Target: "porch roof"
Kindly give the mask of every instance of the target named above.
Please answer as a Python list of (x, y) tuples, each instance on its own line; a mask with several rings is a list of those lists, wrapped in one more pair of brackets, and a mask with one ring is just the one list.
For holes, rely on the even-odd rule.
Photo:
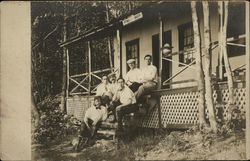
[[(102, 25), (104, 26), (99, 26), (86, 32), (85, 33), (67, 40), (67, 41), (60, 43), (60, 47), (68, 46), (69, 45), (79, 41), (95, 39), (97, 37), (105, 37), (114, 33), (116, 30), (121, 29), (125, 26), (122, 23), (122, 21), (128, 18), (129, 16), (142, 12), (143, 16), (142, 20), (143, 19), (148, 18), (146, 19), (154, 18), (159, 15), (158, 14), (158, 13), (165, 10), (175, 9), (177, 2), (166, 2), (160, 1), (158, 2), (150, 2), (143, 5), (136, 9), (131, 11), (127, 14), (124, 15), (117, 19), (116, 19), (109, 23)], [(171, 15), (171, 11), (166, 14), (166, 12), (164, 16), (169, 15)], [(183, 2), (182, 4), (182, 8), (186, 8), (184, 7), (183, 6)], [(135, 21), (137, 22), (141, 21), (139, 20), (140, 21)], [(172, 6), (175, 5), (175, 7)], [(135, 23), (130, 23), (133, 24)]]

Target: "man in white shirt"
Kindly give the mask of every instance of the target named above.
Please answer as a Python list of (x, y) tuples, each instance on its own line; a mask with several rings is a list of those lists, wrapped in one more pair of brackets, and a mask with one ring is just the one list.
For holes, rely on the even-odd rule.
[(120, 104), (115, 108), (118, 125), (118, 131), (122, 130), (122, 122), (124, 114), (132, 113), (137, 111), (138, 109), (139, 108), (135, 105), (136, 101), (134, 93), (130, 90), (130, 88), (125, 85), (125, 81), (123, 78), (119, 78), (117, 81), (119, 87), (116, 93), (113, 98), (114, 103), (115, 102), (119, 101)]
[(157, 73), (157, 68), (153, 65), (151, 63), (151, 55), (146, 55), (144, 58), (146, 65), (146, 67), (142, 69), (141, 76), (142, 74), (142, 81), (143, 85), (141, 85), (135, 93), (136, 100), (138, 101), (140, 99), (142, 95), (146, 94), (155, 89), (156, 89), (157, 85), (157, 78), (158, 80)]
[(142, 83), (141, 74), (141, 70), (135, 67), (135, 59), (129, 59), (127, 62), (128, 65), (130, 69), (127, 73), (124, 78), (125, 80), (125, 82), (132, 91), (134, 92), (138, 90), (139, 86), (143, 85), (142, 84), (141, 81)]
[(108, 75), (110, 83), (109, 86), (109, 91), (111, 92), (112, 96), (113, 97), (116, 92), (118, 88), (118, 86), (115, 73), (112, 73)]
[(97, 131), (101, 124), (101, 122), (106, 120), (107, 118), (107, 108), (102, 105), (101, 104), (101, 97), (99, 96), (95, 96), (93, 105), (89, 108), (86, 111), (83, 122), (82, 122), (79, 135), (78, 137), (79, 139), (78, 143), (75, 148), (77, 149), (75, 150), (79, 150), (80, 147), (82, 142), (83, 138), (86, 137), (88, 142), (91, 139), (93, 139)]
[(110, 88), (110, 84), (109, 83), (108, 78), (105, 74), (102, 78), (102, 83), (97, 86), (96, 95), (97, 96), (101, 96), (102, 100), (102, 102), (104, 105), (108, 105), (111, 99), (112, 99), (112, 95), (109, 88)]

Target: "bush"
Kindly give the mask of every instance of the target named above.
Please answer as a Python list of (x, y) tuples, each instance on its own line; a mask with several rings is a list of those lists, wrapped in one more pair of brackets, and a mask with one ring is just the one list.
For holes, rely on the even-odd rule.
[(47, 144), (59, 141), (68, 136), (72, 135), (76, 135), (79, 128), (78, 124), (80, 123), (77, 119), (62, 112), (60, 110), (59, 103), (60, 105), (60, 100), (54, 97), (55, 98), (51, 97), (47, 98), (38, 104), (38, 108), (40, 115), (40, 120), (38, 125), (34, 131), (33, 138), (35, 143), (43, 144)]

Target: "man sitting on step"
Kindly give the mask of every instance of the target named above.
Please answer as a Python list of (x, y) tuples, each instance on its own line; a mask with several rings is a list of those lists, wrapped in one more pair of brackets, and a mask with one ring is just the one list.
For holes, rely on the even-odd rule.
[[(136, 101), (134, 93), (130, 90), (130, 88), (125, 85), (125, 80), (122, 78), (117, 79), (118, 87), (119, 87), (113, 98), (113, 102), (117, 102), (113, 104), (115, 104), (118, 105), (114, 107), (114, 109), (116, 114), (118, 125), (118, 131), (122, 131), (123, 127), (122, 126), (122, 121), (125, 114), (127, 114), (135, 112), (138, 110), (138, 106), (135, 105)], [(116, 103), (119, 102), (119, 104)]]
[(127, 62), (128, 65), (130, 69), (127, 73), (124, 78), (125, 80), (125, 82), (128, 86), (133, 92), (136, 92), (141, 85), (142, 85), (141, 70), (137, 68), (135, 63), (135, 59), (129, 59)]
[(142, 77), (142, 83), (143, 83), (138, 89), (135, 93), (136, 100), (139, 102), (141, 102), (141, 97), (146, 94), (150, 94), (151, 91), (155, 89), (156, 89), (158, 80), (157, 72), (157, 68), (153, 65), (152, 64), (152, 56), (150, 55), (146, 55), (144, 58), (145, 64), (146, 64), (145, 68), (143, 68), (141, 73)]
[(108, 76), (104, 75), (102, 78), (102, 82), (97, 86), (96, 95), (97, 96), (101, 96), (102, 102), (103, 105), (108, 106), (112, 98), (113, 97), (111, 92), (110, 91), (110, 84), (108, 78)]
[(89, 108), (87, 110), (85, 114), (84, 119), (81, 125), (80, 132), (78, 138), (78, 142), (75, 146), (74, 148), (78, 151), (81, 146), (82, 142), (83, 142), (83, 138), (85, 138), (87, 139), (86, 143), (90, 140), (94, 138), (97, 131), (101, 124), (101, 122), (106, 120), (107, 118), (107, 108), (102, 105), (101, 104), (101, 97), (99, 96), (95, 96), (93, 105)]

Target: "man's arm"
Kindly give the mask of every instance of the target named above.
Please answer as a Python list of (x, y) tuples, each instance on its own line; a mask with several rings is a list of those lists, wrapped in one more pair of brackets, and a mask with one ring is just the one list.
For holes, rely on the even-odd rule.
[(118, 92), (119, 92), (117, 88), (115, 92), (115, 93), (112, 99), (113, 103), (114, 102), (118, 100)]
[(148, 71), (143, 71), (145, 72), (149, 72), (145, 74), (144, 75), (144, 80), (151, 81), (154, 79), (157, 73), (157, 70), (155, 66), (152, 70)]
[(89, 114), (89, 109), (88, 109), (85, 114), (84, 119), (84, 121), (88, 129), (90, 128), (88, 122), (89, 117), (90, 119)]
[(127, 85), (131, 85), (132, 83), (129, 79), (129, 71), (125, 76), (124, 78), (125, 82)]
[(108, 113), (106, 108), (103, 108), (103, 112), (102, 121), (105, 121), (107, 119)]
[(118, 107), (122, 107), (132, 104), (132, 98), (130, 98), (129, 101), (118, 106)]

